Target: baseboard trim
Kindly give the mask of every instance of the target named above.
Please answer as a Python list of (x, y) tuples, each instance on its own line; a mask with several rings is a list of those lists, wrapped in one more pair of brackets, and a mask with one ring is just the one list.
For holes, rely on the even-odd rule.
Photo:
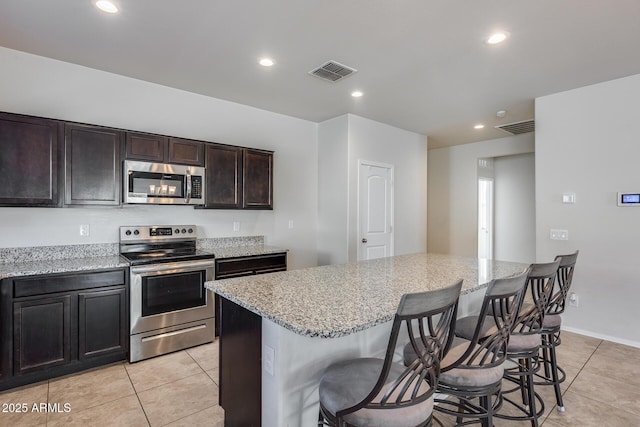
[(576, 328), (568, 327), (562, 327), (562, 330), (578, 334), (587, 336), (612, 342), (629, 346), (637, 348), (640, 348), (640, 342), (629, 340), (624, 339), (604, 334), (600, 334), (585, 330)]

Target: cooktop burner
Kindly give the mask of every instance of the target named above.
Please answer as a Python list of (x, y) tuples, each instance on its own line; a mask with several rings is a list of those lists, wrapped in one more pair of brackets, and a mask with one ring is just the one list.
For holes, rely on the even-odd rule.
[(164, 226), (120, 226), (120, 255), (132, 265), (137, 265), (195, 260), (215, 258), (214, 254), (196, 248), (196, 225), (168, 225)]

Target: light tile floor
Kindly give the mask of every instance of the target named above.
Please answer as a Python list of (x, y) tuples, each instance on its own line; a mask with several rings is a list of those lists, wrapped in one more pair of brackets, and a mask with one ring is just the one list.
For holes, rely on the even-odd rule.
[[(7, 410), (15, 408), (15, 404), (26, 403), (27, 413), (0, 412), (0, 420), (0, 426), (119, 426), (126, 427), (147, 426), (201, 426), (222, 427), (224, 422), (224, 412), (218, 404), (218, 341), (212, 343), (131, 364), (123, 362), (7, 391), (0, 393), (0, 411), (7, 405)], [(32, 409), (35, 402), (37, 409), (41, 403), (48, 404), (50, 411), (39, 412)], [(65, 413), (65, 403), (70, 410)]]
[[(218, 405), (218, 346), (216, 342), (132, 364), (120, 363), (0, 393), (0, 404), (27, 403), (27, 413), (14, 413), (0, 412), (0, 426), (204, 426), (223, 427), (224, 411)], [(640, 425), (640, 349), (575, 334), (564, 331), (558, 353), (560, 363), (567, 372), (567, 378), (562, 387), (566, 410), (563, 414), (555, 409), (555, 398), (551, 387), (538, 387), (547, 405), (541, 427), (627, 427)], [(59, 404), (60, 412), (32, 412), (33, 403)], [(496, 426), (529, 426), (528, 422), (496, 420)], [(70, 404), (70, 412), (64, 413), (64, 403)]]

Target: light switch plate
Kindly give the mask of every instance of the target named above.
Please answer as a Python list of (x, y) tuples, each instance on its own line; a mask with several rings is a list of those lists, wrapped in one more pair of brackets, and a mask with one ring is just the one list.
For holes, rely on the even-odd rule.
[(550, 239), (553, 240), (569, 240), (568, 234), (568, 230), (555, 229), (551, 229), (550, 232)]
[(575, 202), (575, 194), (571, 193), (566, 193), (562, 195), (562, 203), (567, 204), (574, 204)]

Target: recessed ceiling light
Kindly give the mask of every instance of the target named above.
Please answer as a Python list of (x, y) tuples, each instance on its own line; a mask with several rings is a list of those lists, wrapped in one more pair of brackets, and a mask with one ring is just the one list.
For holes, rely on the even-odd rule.
[(106, 0), (100, 0), (95, 2), (96, 7), (105, 12), (113, 14), (118, 12), (118, 8), (113, 2)]
[(486, 40), (487, 45), (488, 44), (497, 44), (503, 42), (508, 37), (508, 33), (504, 32), (498, 32), (493, 34)]
[(482, 124), (478, 124), (474, 126), (474, 129), (483, 129), (485, 126)]
[(361, 97), (363, 96), (363, 92), (356, 90), (351, 93), (351, 96), (355, 98)]
[(266, 58), (262, 58), (259, 60), (259, 64), (265, 67), (270, 67), (274, 65), (274, 61), (272, 59), (268, 58), (264, 57)]

